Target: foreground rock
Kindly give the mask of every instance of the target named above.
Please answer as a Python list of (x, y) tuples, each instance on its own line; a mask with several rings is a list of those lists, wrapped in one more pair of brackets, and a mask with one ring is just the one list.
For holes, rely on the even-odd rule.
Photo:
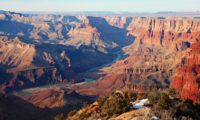
[(9, 96), (5, 96), (1, 94), (0, 95), (0, 107), (1, 105), (0, 118), (2, 120), (26, 120), (31, 119), (35, 120), (38, 119), (49, 120), (53, 119), (53, 114), (47, 109), (40, 109), (27, 102), (20, 98), (16, 96), (11, 95)]

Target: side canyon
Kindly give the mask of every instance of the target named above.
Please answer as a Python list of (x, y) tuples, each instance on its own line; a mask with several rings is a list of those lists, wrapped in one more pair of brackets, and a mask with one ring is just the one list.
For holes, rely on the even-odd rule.
[[(80, 75), (92, 72), (91, 69), (110, 63), (112, 64), (95, 71), (95, 74), (101, 74), (91, 83), (86, 83), (79, 85), (73, 85), (71, 89), (82, 95), (89, 95), (96, 96), (107, 95), (116, 90), (128, 90), (136, 92), (143, 92), (155, 87), (162, 88), (169, 87), (174, 88), (180, 93), (181, 99), (190, 99), (197, 103), (200, 103), (200, 49), (200, 19), (193, 17), (174, 17), (170, 16), (164, 17), (139, 17), (109, 16), (76, 16), (54, 15), (32, 15), (16, 13), (4, 11), (0, 15), (0, 92), (6, 94), (18, 90), (34, 87), (56, 84), (71, 84), (84, 82), (85, 78)], [(120, 52), (122, 59), (112, 63)], [(60, 93), (64, 94), (62, 90), (55, 90)], [(23, 98), (32, 101), (29, 97)], [(43, 106), (41, 103), (37, 106)], [(47, 90), (47, 95), (50, 95)], [(51, 104), (50, 107), (55, 106)]]

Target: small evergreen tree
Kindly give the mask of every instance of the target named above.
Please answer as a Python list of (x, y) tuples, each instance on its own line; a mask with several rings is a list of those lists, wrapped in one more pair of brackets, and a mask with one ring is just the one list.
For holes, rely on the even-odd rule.
[(149, 100), (151, 104), (153, 104), (157, 103), (158, 100), (160, 96), (160, 93), (157, 88), (153, 88), (149, 93), (148, 91), (148, 95), (146, 96), (148, 96), (148, 100)]
[(129, 91), (126, 93), (126, 98), (127, 98), (131, 101), (135, 101), (137, 98), (137, 94), (133, 92)]
[(166, 109), (170, 108), (171, 104), (171, 101), (169, 97), (166, 93), (162, 93), (159, 99), (158, 98), (157, 107), (159, 109)]
[(98, 103), (101, 108), (107, 99), (106, 97), (99, 97), (97, 100)]
[(119, 114), (123, 113), (129, 110), (130, 106), (130, 102), (129, 99), (123, 97), (115, 94), (113, 94), (110, 98), (105, 101), (102, 107), (101, 116), (105, 117), (106, 116), (111, 117), (112, 115)]

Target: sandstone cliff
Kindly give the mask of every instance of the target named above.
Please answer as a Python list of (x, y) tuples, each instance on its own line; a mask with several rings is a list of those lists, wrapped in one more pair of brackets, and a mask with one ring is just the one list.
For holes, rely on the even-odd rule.
[[(118, 61), (109, 67), (105, 68), (101, 71), (105, 76), (90, 85), (85, 85), (77, 88), (79, 92), (98, 95), (109, 93), (116, 89), (130, 90), (135, 91), (142, 92), (149, 89), (150, 86), (165, 87), (169, 86), (172, 79), (177, 77), (178, 71), (185, 71), (186, 74), (197, 69), (198, 67), (198, 54), (193, 52), (189, 56), (190, 50), (195, 44), (200, 41), (200, 20), (190, 17), (129, 17), (107, 16), (102, 17), (82, 16), (45, 15), (25, 15), (17, 13), (8, 12), (0, 13), (0, 35), (5, 37), (1, 37), (0, 56), (0, 67), (2, 78), (7, 78), (3, 80), (1, 89), (4, 90), (9, 86), (14, 87), (16, 82), (18, 86), (22, 85), (29, 86), (31, 82), (35, 84), (40, 81), (37, 85), (41, 83), (46, 84), (48, 83), (43, 80), (49, 80), (48, 76), (50, 75), (50, 82), (69, 81), (76, 81), (76, 77), (77, 73), (83, 72), (89, 69), (103, 64), (112, 61), (115, 55), (113, 54), (117, 51), (123, 52), (128, 55), (125, 59)], [(177, 90), (182, 93), (182, 86), (178, 86)], [(183, 99), (187, 98), (191, 95), (183, 95)], [(188, 74), (189, 78), (198, 77)], [(190, 57), (193, 53), (197, 57)], [(188, 67), (184, 68), (183, 63)], [(97, 90), (92, 90), (95, 86)], [(197, 85), (195, 82), (193, 86)]]
[[(125, 48), (124, 50), (129, 56), (123, 60), (118, 61), (109, 67), (103, 69), (103, 74), (106, 75), (95, 82), (89, 85), (85, 85), (78, 88), (78, 91), (86, 94), (105, 95), (116, 89), (129, 90), (140, 92), (146, 91), (153, 86), (162, 87), (160, 88), (169, 86), (171, 81), (176, 78), (180, 74), (175, 72), (177, 68), (181, 72), (180, 68), (185, 60), (188, 56), (188, 51), (195, 45), (192, 45), (200, 40), (200, 21), (197, 19), (182, 17), (165, 17), (167, 18), (159, 17), (158, 18), (152, 17), (133, 17), (131, 22), (125, 27), (121, 17), (112, 17), (108, 19), (108, 17), (105, 19), (112, 25), (118, 27), (123, 27), (129, 31), (129, 33), (136, 37), (136, 38), (133, 44)], [(183, 97), (181, 98), (184, 99), (189, 98), (195, 101), (198, 97), (199, 92), (198, 82), (192, 82), (192, 84), (188, 85), (194, 88), (193, 93), (193, 98), (191, 98), (190, 92), (180, 90), (184, 86), (177, 83), (173, 84), (179, 89), (177, 89)], [(193, 69), (195, 65), (197, 69), (199, 63), (193, 61), (197, 61), (199, 54), (195, 54), (196, 57), (188, 57), (196, 60), (188, 62), (189, 66), (194, 66), (191, 68), (185, 66), (185, 69)], [(186, 70), (181, 76), (188, 73), (188, 79), (184, 81), (190, 82), (189, 78), (194, 80), (198, 79), (198, 75), (192, 76), (190, 72), (185, 72), (191, 70)], [(92, 88), (94, 87), (98, 89), (95, 92)], [(195, 51), (198, 53), (198, 50), (192, 50)], [(200, 44), (196, 44), (197, 47)], [(173, 76), (177, 76), (174, 78)], [(176, 80), (179, 81), (179, 79)]]
[(200, 71), (200, 65), (199, 67), (200, 61), (200, 43), (196, 43), (191, 45), (191, 48), (181, 67), (176, 70), (171, 86), (177, 90), (180, 94), (181, 99), (190, 99), (198, 103), (200, 103), (200, 83), (199, 79)]
[[(127, 35), (128, 31), (122, 28), (113, 27), (104, 20), (104, 18), (97, 17), (77, 16), (49, 15), (27, 15), (11, 12), (4, 12), (0, 14), (0, 60), (1, 88), (1, 92), (5, 92), (41, 85), (45, 85), (50, 83), (65, 82), (79, 82), (83, 79), (76, 79), (76, 74), (109, 62), (113, 60), (115, 56), (113, 52), (108, 52), (111, 51), (120, 50), (124, 46), (128, 45), (133, 41), (132, 37)], [(116, 36), (110, 35), (112, 34), (116, 34)]]

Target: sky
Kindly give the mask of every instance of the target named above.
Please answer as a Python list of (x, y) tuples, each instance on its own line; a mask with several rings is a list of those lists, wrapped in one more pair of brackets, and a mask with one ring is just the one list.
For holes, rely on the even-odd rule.
[(0, 0), (0, 8), (1, 10), (14, 11), (41, 11), (62, 12), (66, 12), (87, 11), (112, 11), (119, 12), (117, 11), (136, 12), (148, 12), (169, 11), (187, 12), (191, 11), (193, 12), (196, 11), (200, 11), (200, 0)]

